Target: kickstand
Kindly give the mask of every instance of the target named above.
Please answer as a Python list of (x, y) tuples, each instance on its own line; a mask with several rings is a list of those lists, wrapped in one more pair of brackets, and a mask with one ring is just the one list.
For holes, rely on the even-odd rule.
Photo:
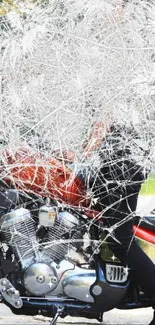
[(54, 317), (51, 321), (49, 325), (56, 325), (56, 322), (58, 318), (64, 309), (64, 307), (58, 307)]

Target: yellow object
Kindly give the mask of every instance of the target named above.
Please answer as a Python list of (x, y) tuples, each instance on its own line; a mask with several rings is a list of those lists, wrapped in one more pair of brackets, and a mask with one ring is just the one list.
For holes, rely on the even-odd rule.
[[(17, 0), (0, 0), (0, 16), (4, 16), (8, 14), (7, 13), (11, 11), (12, 10), (13, 10), (17, 13), (20, 14), (22, 13), (20, 9), (20, 2)], [(31, 0), (27, 1), (24, 1), (24, 5), (25, 7), (31, 3), (33, 3), (38, 6), (46, 2), (47, 4), (47, 0)]]
[(0, 4), (0, 16), (4, 16), (7, 15), (8, 12), (12, 9), (19, 13), (20, 13), (20, 12), (17, 5), (16, 6), (15, 1), (11, 0), (3, 0)]

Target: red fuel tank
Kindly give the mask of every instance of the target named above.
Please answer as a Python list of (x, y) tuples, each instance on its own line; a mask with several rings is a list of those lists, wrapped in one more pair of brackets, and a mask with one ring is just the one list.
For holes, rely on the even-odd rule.
[(34, 192), (43, 196), (48, 197), (54, 198), (60, 201), (76, 206), (80, 205), (85, 207), (89, 201), (86, 197), (86, 190), (84, 185), (82, 181), (62, 162), (56, 159), (46, 159), (39, 154), (36, 154), (35, 156), (28, 154), (24, 151), (20, 151), (13, 156), (8, 154), (5, 158), (7, 157), (7, 161), (8, 169), (7, 176), (5, 177), (5, 181), (14, 185), (16, 189), (18, 189), (29, 192)]

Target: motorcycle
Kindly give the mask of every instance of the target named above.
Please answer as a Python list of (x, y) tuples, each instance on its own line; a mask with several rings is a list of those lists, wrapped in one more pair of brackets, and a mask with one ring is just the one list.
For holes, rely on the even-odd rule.
[[(53, 318), (50, 325), (55, 325), (58, 317), (75, 316), (94, 318), (101, 322), (103, 317), (103, 313), (114, 308), (125, 309), (148, 307), (150, 304), (140, 288), (135, 286), (131, 279), (127, 268), (123, 267), (120, 262), (107, 247), (103, 227), (104, 222), (98, 211), (73, 207), (67, 204), (51, 199), (13, 189), (1, 191), (0, 200), (1, 211), (0, 224), (1, 231), (0, 236), (0, 283), (1, 301), (7, 305), (16, 315), (34, 315), (39, 314)], [(155, 216), (144, 217), (139, 225), (134, 226), (135, 235), (142, 249), (154, 260), (155, 256)]]
[[(146, 307), (150, 306), (150, 301), (145, 296), (141, 288), (136, 286), (128, 269), (123, 266), (106, 245), (106, 234), (104, 230), (104, 218), (100, 212), (91, 209), (83, 195), (84, 187), (80, 180), (71, 170), (55, 160), (48, 161), (48, 168), (36, 165), (35, 159), (29, 155), (23, 158), (18, 156), (19, 165), (15, 165), (15, 161), (11, 158), (8, 162), (12, 167), (9, 174), (5, 178), (8, 188), (0, 192), (0, 285), (1, 301), (7, 305), (15, 315), (34, 315), (39, 314), (53, 318), (49, 325), (55, 325), (59, 316), (63, 318), (68, 315), (96, 319), (101, 322), (105, 312), (114, 308), (127, 309)], [(140, 220), (137, 216), (137, 222), (134, 227), (134, 233), (141, 247), (151, 259), (155, 260), (155, 216), (151, 215)], [(51, 165), (50, 174), (47, 179), (47, 173)]]

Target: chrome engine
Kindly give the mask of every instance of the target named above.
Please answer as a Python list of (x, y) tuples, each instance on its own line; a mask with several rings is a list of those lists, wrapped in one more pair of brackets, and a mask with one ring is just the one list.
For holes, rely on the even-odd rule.
[[(74, 299), (88, 303), (93, 303), (95, 298), (101, 295), (105, 304), (105, 311), (115, 307), (118, 302), (124, 296), (127, 289), (126, 280), (127, 282), (127, 275), (124, 271), (123, 267), (111, 265), (107, 266), (107, 270), (108, 281), (118, 283), (115, 285), (110, 286), (104, 277), (104, 272), (102, 275), (102, 281), (97, 282), (96, 271), (90, 268), (89, 260), (90, 256), (88, 252), (91, 246), (87, 221), (78, 215), (75, 211), (63, 210), (55, 206), (45, 205), (40, 208), (37, 220), (32, 216), (29, 210), (22, 208), (17, 209), (10, 212), (1, 217), (0, 222), (2, 241), (10, 250), (16, 265), (18, 264), (18, 272), (15, 271), (10, 277), (0, 279), (0, 291), (5, 300), (11, 305), (16, 308), (22, 308), (22, 299), (20, 295), (21, 286), (26, 299), (33, 299), (33, 297), (39, 297), (46, 300), (59, 300)], [(106, 301), (107, 296), (115, 298)], [(117, 289), (117, 295), (113, 294)], [(85, 267), (81, 266), (84, 262)], [(119, 283), (122, 283), (120, 288)]]
[[(86, 233), (85, 222), (81, 221), (78, 215), (62, 210), (58, 211), (57, 207), (46, 205), (40, 208), (38, 217), (39, 223), (37, 224), (32, 217), (29, 210), (22, 208), (12, 211), (6, 214), (1, 218), (0, 225), (5, 244), (12, 249), (15, 259), (21, 267), (23, 275), (23, 284), (27, 295), (40, 296), (52, 295), (63, 296), (68, 296), (68, 292), (69, 288), (66, 284), (65, 279), (70, 272), (76, 275), (85, 271), (75, 264), (88, 263), (88, 262), (85, 252), (85, 248), (90, 245), (90, 239), (85, 237)], [(89, 276), (89, 271), (85, 270), (88, 276), (86, 287), (86, 293), (84, 301), (88, 301), (93, 299), (88, 292), (88, 288), (95, 280), (95, 274)], [(43, 232), (44, 236), (40, 236), (40, 232)]]

